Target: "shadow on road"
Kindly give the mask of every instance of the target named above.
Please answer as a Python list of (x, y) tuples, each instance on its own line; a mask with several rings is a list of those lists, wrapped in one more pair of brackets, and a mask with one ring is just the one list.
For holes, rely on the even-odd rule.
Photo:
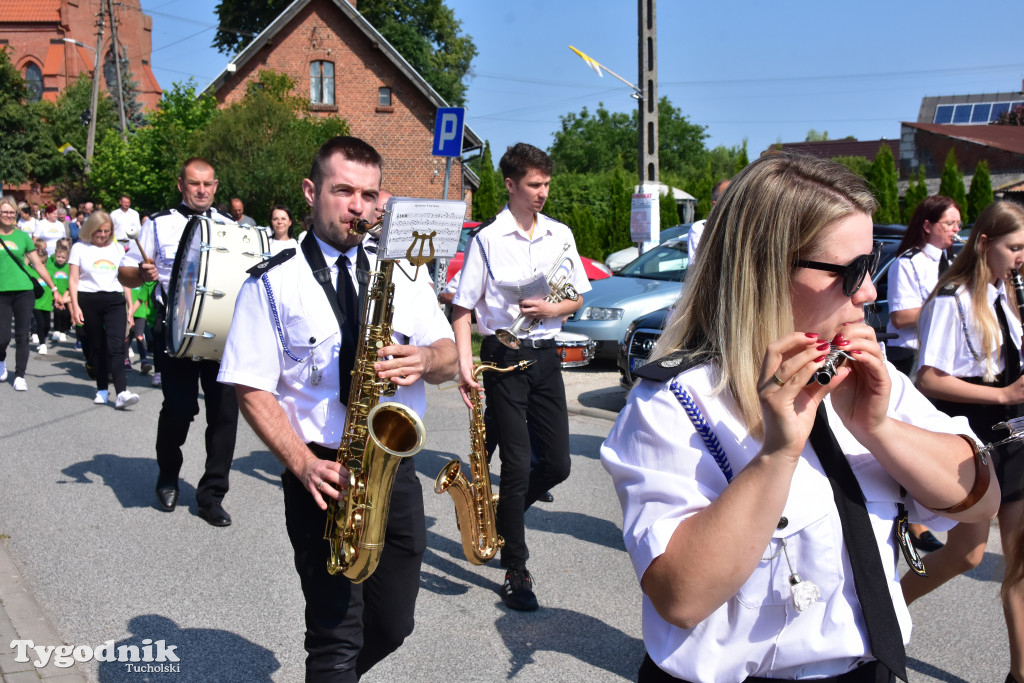
[(909, 671), (913, 671), (947, 683), (969, 683), (960, 677), (945, 671), (932, 665), (911, 657), (907, 657), (907, 667)]
[(256, 479), (273, 485), (278, 488), (282, 487), (281, 476), (285, 468), (269, 450), (256, 450), (241, 458), (237, 457), (233, 460), (232, 469), (250, 476)]
[[(270, 683), (273, 673), (281, 667), (273, 652), (234, 633), (218, 629), (190, 628), (182, 629), (171, 619), (159, 615), (149, 614), (133, 617), (127, 625), (133, 636), (114, 643), (114, 653), (120, 646), (134, 646), (143, 654), (148, 646), (155, 657), (158, 651), (157, 641), (163, 640), (166, 648), (175, 647), (173, 654), (180, 662), (100, 662), (97, 680), (106, 683), (164, 680), (183, 681), (217, 681), (223, 683)], [(178, 671), (160, 671), (132, 670), (132, 667), (144, 667), (148, 664), (156, 668), (162, 664), (178, 666)]]
[[(73, 464), (61, 470), (62, 474), (68, 477), (73, 481), (58, 481), (57, 484), (96, 484), (93, 474), (112, 490), (118, 501), (124, 508), (156, 507), (154, 490), (157, 476), (157, 470), (155, 458), (149, 456), (132, 458), (106, 453), (93, 455), (92, 459)], [(180, 482), (181, 499), (186, 498), (186, 491), (194, 498), (194, 488), (184, 482)]]
[(587, 542), (617, 550), (625, 550), (622, 538), (622, 531), (612, 522), (581, 513), (569, 511), (556, 511), (535, 505), (526, 514), (526, 524), (527, 528), (565, 535)]

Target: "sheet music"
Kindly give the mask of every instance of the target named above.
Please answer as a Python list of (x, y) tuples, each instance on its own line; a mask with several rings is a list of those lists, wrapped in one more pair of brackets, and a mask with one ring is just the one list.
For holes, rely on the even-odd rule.
[(495, 283), (495, 285), (509, 300), (516, 301), (531, 299), (543, 299), (551, 293), (551, 289), (544, 273), (535, 273), (534, 275), (520, 281), (512, 283)]
[(467, 204), (463, 201), (392, 197), (387, 203), (380, 241), (379, 258), (392, 260), (406, 257), (409, 247), (413, 244), (413, 254), (417, 255), (422, 251), (424, 255), (429, 254), (428, 237), (433, 239), (433, 258), (449, 258), (456, 253), (461, 232), (466, 213)]

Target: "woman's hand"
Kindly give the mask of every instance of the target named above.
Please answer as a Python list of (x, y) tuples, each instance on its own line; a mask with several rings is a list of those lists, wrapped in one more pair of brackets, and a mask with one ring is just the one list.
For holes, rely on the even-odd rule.
[(835, 377), (830, 384), (832, 397), (832, 406), (847, 428), (863, 443), (866, 436), (877, 432), (886, 421), (890, 395), (891, 383), (874, 330), (864, 323), (855, 323), (844, 326), (842, 331), (834, 340), (836, 346), (853, 357), (853, 361), (848, 360), (840, 366)]
[(82, 311), (78, 305), (72, 302), (71, 309), (71, 313), (72, 323), (77, 326), (84, 325), (84, 317)]
[(763, 454), (781, 453), (793, 459), (798, 458), (809, 436), (819, 404), (830, 388), (813, 383), (808, 385), (815, 371), (821, 367), (828, 351), (828, 342), (822, 340), (814, 333), (795, 332), (769, 344), (763, 359), (759, 381), (759, 395), (764, 423)]

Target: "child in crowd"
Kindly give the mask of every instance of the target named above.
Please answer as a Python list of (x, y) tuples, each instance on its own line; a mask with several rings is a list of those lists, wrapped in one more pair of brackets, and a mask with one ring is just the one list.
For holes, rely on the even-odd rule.
[[(32, 344), (38, 344), (37, 353), (45, 356), (48, 352), (46, 341), (51, 325), (51, 317), (53, 309), (53, 296), (52, 292), (41, 278), (37, 278), (44, 291), (43, 295), (35, 300), (34, 304), (33, 317), (35, 332), (32, 337)], [(39, 237), (33, 240), (36, 252), (41, 262), (46, 263), (48, 259), (47, 252), (47, 242)]]
[(51, 338), (51, 342), (64, 342), (71, 330), (69, 279), (69, 268), (68, 261), (70, 250), (70, 242), (66, 239), (61, 239), (56, 246), (54, 255), (47, 260), (46, 265), (47, 270), (58, 289), (58, 295), (65, 305), (65, 309), (56, 309), (53, 314), (53, 332)]
[(141, 286), (130, 290), (131, 300), (130, 308), (133, 322), (131, 332), (126, 341), (126, 361), (131, 342), (134, 338), (140, 359), (139, 373), (147, 376), (153, 369), (153, 365), (148, 362), (146, 338), (148, 336), (147, 319), (150, 315), (152, 294), (157, 282), (145, 282)]

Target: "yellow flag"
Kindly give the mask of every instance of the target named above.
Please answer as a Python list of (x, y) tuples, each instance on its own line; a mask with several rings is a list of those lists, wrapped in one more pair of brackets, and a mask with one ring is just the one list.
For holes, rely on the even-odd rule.
[(69, 143), (65, 143), (57, 149), (60, 153), (65, 154), (70, 150), (74, 150), (73, 146)]
[(601, 77), (603, 76), (601, 65), (595, 60), (574, 47), (570, 45), (569, 48), (574, 52)]

